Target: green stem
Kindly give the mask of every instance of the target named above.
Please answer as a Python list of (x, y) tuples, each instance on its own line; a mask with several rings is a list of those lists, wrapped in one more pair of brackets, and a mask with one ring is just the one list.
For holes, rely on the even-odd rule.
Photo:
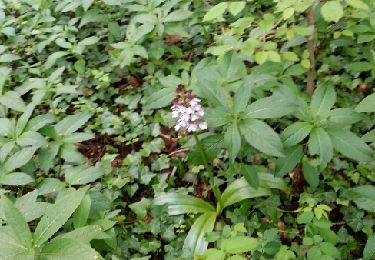
[(195, 134), (194, 133), (194, 137), (198, 148), (200, 152), (209, 177), (210, 184), (213, 190), (215, 198), (216, 198), (218, 204), (218, 212), (220, 212), (222, 207), (221, 206), (221, 193), (217, 185), (215, 185), (214, 177), (211, 166), (208, 163), (207, 157), (203, 147), (197, 135)]

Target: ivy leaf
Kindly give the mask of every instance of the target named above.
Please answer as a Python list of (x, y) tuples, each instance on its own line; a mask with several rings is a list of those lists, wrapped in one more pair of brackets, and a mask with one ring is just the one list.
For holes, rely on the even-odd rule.
[(216, 212), (207, 212), (198, 217), (191, 228), (184, 242), (183, 248), (190, 251), (193, 254), (202, 254), (206, 251), (208, 243), (205, 239), (205, 234), (212, 231), (217, 217)]
[[(44, 216), (43, 216), (35, 230), (34, 237), (34, 244), (36, 247), (40, 246), (50, 238), (54, 234), (63, 226), (72, 214), (77, 208), (81, 202), (88, 188), (82, 188), (78, 190), (73, 190), (69, 191), (61, 197), (56, 200), (55, 204), (51, 205), (47, 210)], [(60, 214), (55, 214), (58, 212)]]
[(336, 23), (342, 18), (344, 14), (342, 5), (337, 1), (327, 1), (321, 8), (321, 13), (325, 21), (330, 22), (336, 22)]

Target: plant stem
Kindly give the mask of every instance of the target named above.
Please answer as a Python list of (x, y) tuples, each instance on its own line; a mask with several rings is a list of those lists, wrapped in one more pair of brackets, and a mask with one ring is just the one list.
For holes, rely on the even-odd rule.
[(210, 184), (212, 188), (216, 199), (219, 205), (219, 209), (221, 210), (221, 193), (217, 185), (215, 185), (214, 177), (211, 166), (208, 163), (207, 157), (203, 147), (197, 135), (194, 132), (194, 137), (198, 148), (200, 152), (209, 177)]

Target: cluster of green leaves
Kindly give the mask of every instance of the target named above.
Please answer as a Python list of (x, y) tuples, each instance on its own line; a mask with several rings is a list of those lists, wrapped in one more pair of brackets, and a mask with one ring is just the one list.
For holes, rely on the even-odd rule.
[[(193, 259), (354, 259), (371, 259), (375, 256), (374, 215), (375, 211), (374, 130), (375, 95), (372, 91), (375, 72), (375, 2), (371, 0), (262, 0), (258, 1), (144, 0), (0, 0), (0, 259)], [(191, 89), (202, 100), (209, 129), (195, 138), (174, 132), (169, 106), (180, 83)], [(315, 90), (311, 98), (305, 92), (307, 74), (316, 69)], [(311, 50), (306, 47), (313, 38), (315, 64), (311, 63)]]

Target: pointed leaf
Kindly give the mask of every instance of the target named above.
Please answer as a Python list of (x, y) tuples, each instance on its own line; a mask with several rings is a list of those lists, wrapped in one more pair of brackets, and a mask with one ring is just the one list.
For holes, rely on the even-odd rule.
[(43, 216), (35, 230), (34, 237), (34, 246), (40, 246), (55, 234), (68, 219), (77, 208), (81, 202), (88, 188), (82, 188), (78, 190), (69, 191), (64, 195), (56, 200), (55, 204), (51, 205), (47, 210), (44, 216)]
[(191, 196), (182, 194), (174, 193), (160, 193), (154, 200), (154, 205), (168, 205), (168, 211), (169, 215), (177, 215), (189, 213), (199, 213), (216, 212), (216, 209), (209, 203), (201, 199)]
[(204, 214), (197, 218), (190, 230), (184, 242), (183, 248), (189, 250), (193, 254), (202, 254), (206, 251), (208, 243), (205, 239), (205, 234), (212, 231), (217, 217), (216, 212), (209, 212)]
[(328, 82), (316, 88), (312, 97), (311, 104), (310, 106), (314, 113), (323, 117), (327, 116), (330, 110), (333, 106), (336, 100), (336, 93), (332, 84)]
[(363, 99), (357, 106), (355, 109), (358, 112), (375, 112), (375, 93), (373, 94), (372, 94)]
[(292, 146), (297, 144), (301, 142), (307, 136), (308, 136), (313, 127), (314, 126), (307, 122), (297, 122), (291, 125), (290, 125), (285, 129), (281, 135), (281, 139), (283, 140), (283, 144), (286, 146)]
[(64, 238), (73, 239), (84, 243), (88, 243), (92, 240), (96, 238), (103, 232), (103, 228), (101, 226), (97, 225), (89, 225), (83, 227), (77, 228), (72, 231), (65, 233), (64, 233), (56, 238), (57, 239), (55, 240)]
[(281, 157), (284, 156), (283, 151), (283, 147), (280, 139), (276, 132), (269, 126), (263, 122), (259, 120), (253, 119), (245, 119), (240, 124), (240, 129), (241, 133), (249, 144), (262, 152), (273, 156), (277, 156)]
[(329, 122), (335, 125), (336, 127), (341, 126), (348, 126), (357, 122), (361, 120), (362, 116), (358, 113), (351, 109), (347, 108), (337, 108), (339, 109), (334, 109), (329, 112), (328, 114), (328, 118)]
[(63, 135), (67, 135), (71, 134), (76, 131), (80, 128), (91, 118), (91, 114), (86, 113), (82, 112), (83, 113), (78, 113), (74, 115), (70, 115), (66, 117), (55, 125), (55, 129), (57, 133), (58, 134)]
[(270, 118), (279, 118), (292, 112), (295, 108), (294, 104), (290, 102), (286, 99), (279, 95), (275, 95), (273, 96), (259, 99), (249, 105), (246, 109), (244, 113), (246, 118), (255, 118), (259, 119)]
[(293, 170), (295, 166), (299, 163), (303, 156), (303, 148), (300, 144), (296, 146), (292, 146), (285, 149), (285, 157), (278, 158), (276, 162), (276, 166), (275, 173), (276, 171), (276, 176), (281, 177)]
[(11, 173), (5, 174), (0, 177), (0, 183), (4, 185), (14, 185), (18, 186), (22, 185), (26, 185), (30, 183), (34, 182), (34, 179), (29, 175), (25, 173), (21, 172), (13, 172)]
[(354, 201), (357, 205), (360, 208), (370, 212), (375, 212), (375, 187), (370, 185), (364, 185), (362, 186), (356, 187), (349, 190), (346, 194), (347, 198), (348, 198)]
[(15, 234), (15, 231), (8, 226), (4, 226), (6, 227), (0, 227), (0, 259), (5, 260), (34, 260), (34, 250), (31, 248), (26, 248), (24, 245), (20, 244), (17, 238), (17, 234)]
[(369, 260), (374, 258), (375, 256), (375, 234), (374, 234), (370, 236), (367, 241), (363, 252), (363, 260)]
[(331, 128), (326, 130), (331, 137), (334, 148), (345, 156), (358, 161), (363, 162), (368, 162), (373, 160), (372, 151), (364, 142), (364, 141), (355, 135), (351, 132), (347, 130), (339, 128)]
[(309, 148), (310, 154), (315, 155), (319, 155), (320, 166), (322, 170), (326, 167), (328, 162), (332, 159), (333, 155), (333, 147), (332, 142), (330, 137), (327, 133), (323, 128), (314, 128), (311, 132), (308, 144)]
[(224, 142), (227, 149), (229, 153), (229, 157), (231, 161), (234, 161), (236, 157), (240, 150), (241, 146), (241, 136), (237, 126), (237, 124), (233, 124), (229, 125), (226, 132), (224, 136)]
[(37, 149), (36, 147), (27, 147), (29, 148), (24, 148), (13, 155), (7, 160), (4, 166), (4, 167), (8, 173), (16, 169), (21, 167), (30, 161)]

